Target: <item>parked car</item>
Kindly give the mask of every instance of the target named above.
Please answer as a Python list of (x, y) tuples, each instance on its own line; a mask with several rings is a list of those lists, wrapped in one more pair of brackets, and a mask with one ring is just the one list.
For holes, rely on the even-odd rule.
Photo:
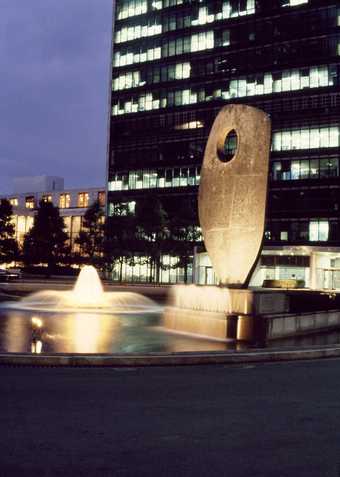
[(21, 273), (20, 271), (8, 270), (0, 269), (0, 282), (7, 282), (17, 280), (21, 278)]

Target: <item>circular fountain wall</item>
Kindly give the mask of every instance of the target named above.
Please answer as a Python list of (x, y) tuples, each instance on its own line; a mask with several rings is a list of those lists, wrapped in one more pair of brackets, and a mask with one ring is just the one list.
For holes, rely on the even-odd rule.
[[(248, 349), (249, 345), (233, 341), (219, 341), (170, 331), (163, 326), (163, 307), (143, 295), (129, 291), (105, 291), (96, 271), (91, 267), (83, 268), (72, 291), (43, 290), (32, 294), (18, 301), (0, 304), (0, 353), (23, 353), (46, 354), (63, 353), (75, 354), (168, 353), (200, 351), (219, 351)], [(283, 341), (280, 346), (297, 346), (315, 344), (334, 344), (340, 342), (340, 334), (338, 332)], [(183, 308), (183, 319), (190, 321), (190, 314)], [(268, 346), (278, 346), (278, 341)]]
[(194, 338), (169, 332), (162, 327), (163, 307), (139, 293), (128, 291), (105, 291), (97, 272), (93, 267), (87, 266), (82, 269), (72, 290), (68, 291), (44, 290), (33, 293), (17, 301), (0, 304), (0, 352), (51, 353), (128, 353), (193, 351), (198, 350), (226, 350), (226, 343)]

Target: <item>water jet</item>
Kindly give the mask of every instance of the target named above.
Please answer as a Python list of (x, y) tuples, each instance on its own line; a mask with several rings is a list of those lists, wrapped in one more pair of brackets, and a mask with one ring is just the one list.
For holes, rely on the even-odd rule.
[(33, 293), (23, 298), (18, 302), (13, 302), (2, 304), (2, 308), (10, 308), (18, 310), (37, 310), (57, 313), (94, 311), (97, 313), (159, 313), (160, 307), (150, 299), (140, 294), (132, 292), (105, 292), (97, 271), (93, 266), (84, 266), (81, 270), (77, 279), (75, 285), (71, 291), (66, 291), (46, 290)]

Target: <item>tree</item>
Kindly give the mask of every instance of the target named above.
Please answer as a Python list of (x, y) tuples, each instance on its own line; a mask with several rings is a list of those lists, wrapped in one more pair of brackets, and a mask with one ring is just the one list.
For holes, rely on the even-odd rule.
[(18, 255), (18, 247), (17, 242), (14, 237), (15, 237), (15, 228), (12, 222), (12, 216), (13, 212), (12, 207), (10, 203), (7, 199), (2, 199), (0, 202), (0, 264), (10, 263), (16, 259)]
[(148, 196), (137, 202), (135, 216), (136, 223), (137, 239), (139, 246), (139, 253), (147, 258), (150, 265), (150, 283), (154, 278), (157, 283), (160, 281), (160, 272), (162, 265), (161, 258), (167, 248), (169, 240), (168, 220), (168, 216), (160, 199), (156, 196)]
[(26, 265), (31, 265), (42, 264), (47, 265), (47, 274), (50, 275), (55, 269), (57, 264), (67, 262), (71, 248), (67, 245), (68, 235), (64, 230), (65, 226), (62, 218), (59, 214), (59, 209), (50, 202), (40, 201), (34, 220), (33, 226), (29, 232), (25, 235), (23, 250), (23, 260)]
[(117, 204), (116, 203), (114, 215), (107, 218), (105, 228), (105, 237), (103, 245), (104, 257), (105, 263), (111, 271), (116, 263), (119, 265), (119, 280), (121, 283), (124, 262), (130, 265), (134, 264), (135, 253), (138, 247), (136, 245), (136, 227), (135, 218), (132, 213), (127, 210), (125, 206)]
[(193, 254), (195, 245), (202, 240), (200, 228), (198, 228), (197, 203), (189, 197), (184, 197), (181, 201), (180, 205), (171, 203), (168, 204), (169, 223), (171, 250), (172, 255), (179, 257), (174, 268), (183, 268), (184, 272), (184, 283), (187, 283), (188, 277), (188, 266), (192, 262), (191, 258)]
[(104, 217), (105, 218), (103, 210), (98, 201), (95, 201), (86, 211), (83, 219), (82, 228), (76, 241), (76, 242), (80, 247), (80, 261), (87, 264), (95, 266), (102, 266), (103, 262), (104, 222)]
[(177, 256), (177, 263), (170, 266), (174, 268), (184, 268), (184, 282), (188, 281), (188, 269), (191, 262), (195, 246), (201, 238), (201, 232), (197, 225), (198, 221), (196, 200), (192, 198), (182, 198), (181, 202), (175, 201), (150, 194), (137, 201), (134, 214), (130, 213), (124, 204), (120, 207), (116, 203), (115, 210), (115, 215), (107, 219), (104, 248), (105, 261), (109, 264), (119, 264), (119, 280), (122, 281), (122, 273), (124, 262), (133, 265), (137, 257), (145, 259), (143, 263), (149, 265), (149, 281), (160, 282), (160, 271), (170, 267), (162, 262), (162, 257), (166, 255)]

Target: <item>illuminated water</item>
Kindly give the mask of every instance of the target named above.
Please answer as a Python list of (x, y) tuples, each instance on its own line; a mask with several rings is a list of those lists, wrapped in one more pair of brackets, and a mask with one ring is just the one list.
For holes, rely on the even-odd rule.
[(204, 340), (167, 332), (161, 326), (162, 307), (140, 294), (128, 292), (105, 292), (95, 269), (88, 266), (83, 268), (72, 291), (60, 291), (46, 290), (31, 294), (17, 302), (0, 304), (0, 352), (67, 353), (123, 353), (200, 351), (234, 349), (234, 343), (228, 344), (216, 341)]
[[(105, 292), (96, 271), (91, 267), (85, 267), (80, 274), (73, 290), (68, 292), (56, 291), (44, 291), (35, 293), (17, 302), (5, 303), (0, 304), (0, 352), (57, 353), (131, 353), (164, 352), (217, 351), (247, 349), (248, 345), (231, 342), (223, 342), (174, 333), (162, 327), (162, 308), (151, 300), (139, 294), (127, 292)], [(269, 347), (300, 346), (340, 343), (340, 333), (331, 332), (297, 338), (290, 338), (270, 343)]]
[(145, 296), (131, 292), (105, 292), (97, 272), (95, 268), (91, 266), (84, 266), (80, 273), (73, 290), (69, 291), (44, 290), (29, 295), (18, 302), (5, 304), (6, 308), (20, 310), (34, 310), (64, 313), (77, 311), (81, 312), (112, 313), (157, 313), (160, 309), (157, 304)]
[[(5, 310), (0, 308), (0, 352), (67, 353), (135, 353), (158, 352), (177, 352), (238, 350), (247, 349), (247, 345), (232, 342), (226, 343), (207, 339), (203, 339), (167, 332), (161, 325), (161, 314), (128, 314), (116, 315), (89, 313), (57, 313), (35, 312), (20, 310)], [(270, 347), (321, 345), (340, 343), (340, 332), (332, 332), (312, 335), (299, 338), (292, 338), (270, 343)]]
[(34, 312), (19, 310), (0, 310), (0, 352), (80, 353), (126, 353), (200, 351), (234, 349), (234, 343), (228, 346), (224, 343), (194, 338), (166, 332), (160, 325), (160, 314), (132, 314), (114, 315), (90, 313), (73, 313), (57, 314), (42, 312)]

